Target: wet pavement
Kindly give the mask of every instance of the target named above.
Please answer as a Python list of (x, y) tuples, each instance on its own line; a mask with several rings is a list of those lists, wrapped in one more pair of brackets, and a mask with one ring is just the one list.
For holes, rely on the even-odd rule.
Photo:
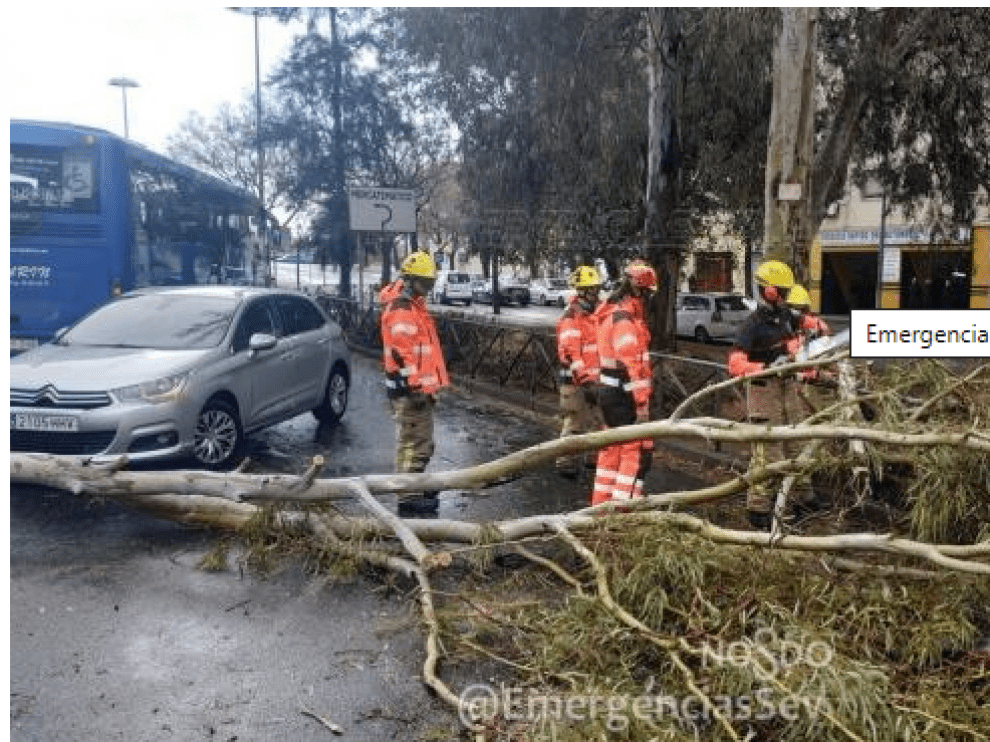
[[(11, 740), (247, 740), (304, 741), (336, 738), (329, 729), (301, 711), (310, 710), (339, 726), (344, 740), (456, 739), (457, 720), (422, 684), (419, 673), (424, 654), (413, 601), (367, 577), (344, 581), (313, 577), (294, 563), (264, 577), (240, 570), (233, 555), (226, 571), (205, 572), (196, 565), (215, 544), (216, 535), (135, 514), (112, 503), (88, 503), (65, 493), (18, 486), (10, 494), (10, 660)], [(256, 471), (302, 472), (314, 454), (326, 457), (325, 477), (392, 471), (394, 430), (376, 361), (357, 355), (349, 409), (338, 426), (323, 428), (309, 414), (254, 436), (247, 447)], [(519, 414), (494, 402), (453, 392), (438, 403), (436, 425), (437, 450), (430, 472), (482, 463), (556, 436), (554, 422)], [(478, 493), (442, 492), (439, 516), (480, 522), (578, 508), (587, 502), (591, 473), (574, 483), (547, 469)], [(692, 484), (690, 478), (655, 467), (647, 483), (651, 492)]]

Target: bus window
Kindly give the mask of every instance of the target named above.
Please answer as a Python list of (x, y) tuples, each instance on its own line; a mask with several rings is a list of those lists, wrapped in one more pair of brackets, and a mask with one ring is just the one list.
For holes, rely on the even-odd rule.
[(75, 150), (66, 148), (12, 144), (10, 152), (11, 198), (11, 215), (26, 211), (39, 211), (77, 213), (93, 213), (98, 210), (97, 191), (95, 176), (95, 153), (90, 150)]

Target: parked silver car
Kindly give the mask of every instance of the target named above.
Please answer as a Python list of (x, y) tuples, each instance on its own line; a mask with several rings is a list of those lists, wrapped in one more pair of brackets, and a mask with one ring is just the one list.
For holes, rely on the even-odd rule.
[(147, 289), (131, 292), (98, 308), (50, 342), (10, 359), (10, 450), (113, 458), (124, 455), (135, 461), (193, 457), (200, 465), (223, 469), (233, 464), (245, 435), (310, 411), (321, 421), (337, 422), (346, 409), (351, 378), (350, 356), (341, 330), (311, 298), (291, 291), (235, 286), (196, 286)]
[[(511, 304), (516, 304), (521, 307), (528, 307), (531, 297), (529, 286), (524, 281), (513, 278), (500, 276), (498, 289), (500, 305), (507, 306)], [(491, 278), (486, 280), (476, 280), (471, 283), (473, 300), (478, 303), (493, 304), (493, 290)]]
[(730, 340), (734, 338), (739, 327), (752, 312), (743, 295), (710, 293), (690, 293), (678, 295), (675, 302), (676, 326), (676, 335), (692, 337), (699, 342), (706, 343), (716, 340)]

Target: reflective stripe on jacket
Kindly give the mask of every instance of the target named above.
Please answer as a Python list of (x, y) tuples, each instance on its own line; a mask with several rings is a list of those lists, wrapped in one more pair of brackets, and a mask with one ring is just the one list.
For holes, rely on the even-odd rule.
[(413, 297), (405, 291), (403, 281), (399, 279), (383, 288), (378, 296), (383, 307), (381, 318), (384, 363), (387, 376), (400, 375), (411, 391), (433, 394), (440, 388), (449, 385), (449, 378), (435, 324), (427, 308), (424, 297)]
[(571, 302), (556, 326), (557, 354), (562, 367), (561, 376), (565, 383), (573, 383), (579, 385), (597, 381), (599, 374), (599, 361), (597, 345), (597, 323), (595, 314), (584, 311), (576, 298), (572, 298)]
[(633, 397), (638, 414), (648, 413), (652, 381), (652, 375), (649, 351), (650, 334), (642, 313), (642, 300), (631, 297), (624, 297), (616, 301), (611, 299), (603, 303), (595, 313), (598, 324), (598, 348), (602, 383), (608, 385), (621, 384)]

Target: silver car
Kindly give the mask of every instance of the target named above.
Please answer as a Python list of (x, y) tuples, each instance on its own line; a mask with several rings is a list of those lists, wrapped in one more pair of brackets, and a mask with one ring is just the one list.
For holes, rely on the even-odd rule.
[(201, 465), (222, 470), (234, 463), (245, 435), (311, 411), (319, 421), (337, 422), (346, 410), (351, 376), (350, 356), (341, 330), (309, 297), (290, 291), (238, 286), (199, 286), (148, 289), (131, 292), (98, 308), (50, 342), (10, 359), (10, 450), (114, 458), (120, 456), (139, 461), (193, 457)]

